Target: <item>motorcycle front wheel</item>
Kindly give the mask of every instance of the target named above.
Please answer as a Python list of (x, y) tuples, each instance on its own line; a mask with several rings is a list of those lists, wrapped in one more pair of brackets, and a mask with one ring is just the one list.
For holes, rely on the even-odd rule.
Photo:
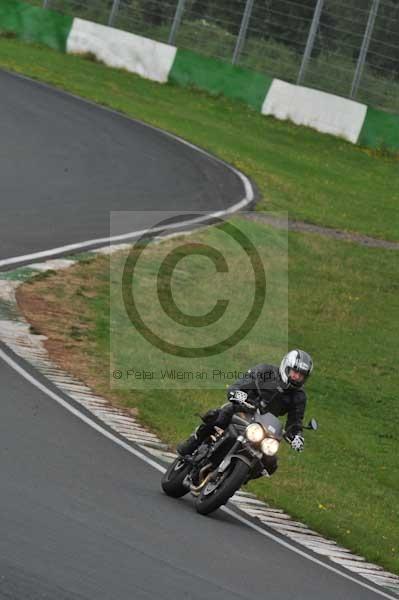
[(175, 498), (181, 497), (188, 493), (189, 489), (187, 486), (183, 485), (183, 482), (190, 470), (190, 465), (185, 462), (181, 457), (177, 457), (174, 462), (170, 464), (167, 470), (162, 477), (161, 484), (163, 491), (168, 495)]
[(231, 496), (247, 481), (250, 469), (248, 465), (242, 461), (236, 459), (231, 463), (226, 472), (217, 475), (216, 479), (211, 480), (206, 484), (197, 498), (195, 503), (196, 509), (199, 514), (206, 515), (214, 511), (226, 503)]

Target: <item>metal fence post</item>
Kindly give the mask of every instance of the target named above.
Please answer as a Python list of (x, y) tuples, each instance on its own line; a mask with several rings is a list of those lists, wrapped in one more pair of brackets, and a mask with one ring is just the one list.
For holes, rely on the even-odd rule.
[(232, 59), (232, 64), (236, 64), (238, 61), (244, 45), (246, 39), (247, 31), (252, 13), (253, 8), (254, 0), (247, 0), (237, 40)]
[(308, 63), (313, 51), (313, 48), (319, 26), (321, 14), (323, 9), (324, 4), (324, 0), (318, 0), (313, 17), (311, 26), (310, 28), (306, 45), (297, 79), (297, 85), (300, 85), (303, 81)]
[(368, 21), (362, 43), (351, 88), (350, 94), (350, 98), (355, 98), (357, 94), (359, 85), (361, 80), (366, 59), (378, 11), (380, 2), (380, 0), (374, 0), (370, 10)]
[(113, 25), (119, 9), (120, 4), (120, 0), (114, 0), (113, 3), (111, 11), (109, 17), (108, 22), (108, 26), (112, 27)]
[(178, 0), (178, 2), (175, 13), (173, 21), (168, 40), (168, 44), (174, 45), (175, 41), (181, 22), (185, 6), (186, 0)]

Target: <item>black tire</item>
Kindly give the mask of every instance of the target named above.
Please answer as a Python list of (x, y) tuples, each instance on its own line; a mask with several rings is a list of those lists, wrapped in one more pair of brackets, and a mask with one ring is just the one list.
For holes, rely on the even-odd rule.
[[(206, 515), (214, 511), (226, 503), (231, 496), (243, 485), (247, 479), (251, 468), (241, 460), (234, 458), (226, 473), (223, 474), (219, 482), (210, 482), (204, 486), (200, 494), (196, 500), (196, 509), (199, 514)], [(210, 491), (214, 485), (217, 485), (213, 491)]]
[(183, 482), (190, 470), (190, 465), (186, 464), (182, 458), (177, 457), (174, 462), (170, 464), (167, 470), (162, 477), (161, 484), (163, 491), (169, 496), (176, 498), (183, 497), (190, 489), (183, 485)]

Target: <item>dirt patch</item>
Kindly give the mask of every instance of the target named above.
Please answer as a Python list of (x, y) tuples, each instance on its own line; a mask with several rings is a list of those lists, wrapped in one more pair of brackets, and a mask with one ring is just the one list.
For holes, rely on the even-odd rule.
[[(110, 388), (107, 376), (109, 372), (109, 355), (106, 350), (100, 354), (94, 339), (94, 334), (97, 324), (94, 303), (99, 293), (103, 293), (104, 281), (98, 277), (99, 267), (99, 260), (105, 263), (100, 270), (108, 276), (108, 257), (100, 257), (93, 261), (78, 263), (66, 271), (62, 270), (47, 277), (38, 277), (22, 285), (17, 289), (16, 298), (20, 310), (30, 324), (32, 333), (43, 335), (48, 338), (43, 342), (51, 360), (109, 401), (114, 407), (125, 408)], [(126, 410), (132, 416), (137, 417), (139, 410), (133, 407)]]

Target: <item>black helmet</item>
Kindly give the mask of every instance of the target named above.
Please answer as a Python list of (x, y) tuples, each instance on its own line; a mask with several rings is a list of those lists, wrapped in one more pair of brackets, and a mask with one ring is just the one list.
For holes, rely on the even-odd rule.
[[(294, 387), (299, 388), (303, 386), (313, 369), (313, 362), (311, 356), (307, 353), (299, 349), (295, 349), (287, 353), (282, 360), (279, 369), (280, 376), (284, 384), (285, 384), (289, 387)], [(291, 369), (298, 373), (303, 374), (303, 379), (299, 380), (292, 379), (289, 374)]]

